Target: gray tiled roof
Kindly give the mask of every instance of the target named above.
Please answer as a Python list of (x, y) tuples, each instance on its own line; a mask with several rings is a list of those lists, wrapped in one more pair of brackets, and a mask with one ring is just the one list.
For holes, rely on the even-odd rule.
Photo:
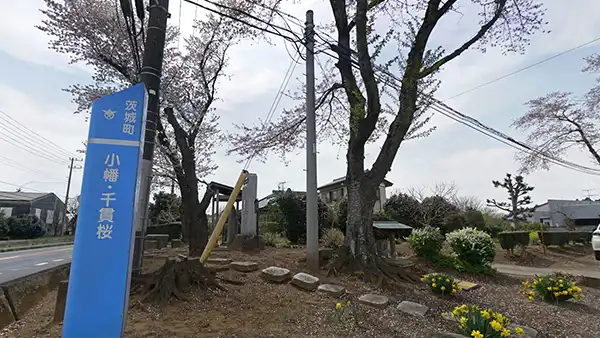
[(31, 201), (41, 197), (49, 194), (49, 193), (27, 192), (14, 192), (0, 191), (0, 201)]

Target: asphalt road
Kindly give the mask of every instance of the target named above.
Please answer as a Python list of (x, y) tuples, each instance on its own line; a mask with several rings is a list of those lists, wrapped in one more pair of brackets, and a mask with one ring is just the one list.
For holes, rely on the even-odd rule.
[(50, 268), (71, 261), (72, 251), (72, 245), (67, 246), (61, 246), (17, 251), (0, 253), (0, 284)]

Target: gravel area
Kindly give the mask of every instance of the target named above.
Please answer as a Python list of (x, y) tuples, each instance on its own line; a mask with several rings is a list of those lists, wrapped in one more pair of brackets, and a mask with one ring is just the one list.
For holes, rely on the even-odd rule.
[[(244, 285), (226, 285), (228, 292), (205, 294), (199, 290), (189, 293), (189, 299), (185, 302), (177, 301), (162, 309), (146, 305), (134, 305), (129, 312), (128, 324), (125, 337), (291, 337), (427, 337), (431, 332), (454, 331), (456, 324), (441, 317), (441, 313), (463, 304), (477, 304), (483, 307), (489, 307), (511, 318), (513, 322), (531, 327), (539, 331), (538, 337), (566, 338), (595, 337), (600, 330), (600, 303), (596, 301), (600, 296), (600, 290), (583, 288), (585, 298), (575, 303), (571, 301), (559, 306), (538, 301), (532, 304), (519, 293), (521, 280), (503, 275), (487, 277), (458, 276), (463, 279), (483, 284), (481, 288), (466, 292), (459, 292), (456, 297), (448, 299), (435, 296), (422, 284), (406, 284), (397, 292), (392, 293), (375, 290), (354, 277), (330, 278), (320, 275), (321, 282), (343, 285), (350, 293), (351, 306), (344, 306), (344, 313), (339, 321), (335, 315), (336, 300), (319, 293), (302, 291), (288, 284), (279, 285), (266, 283), (260, 276), (260, 270), (247, 274), (231, 271), (221, 272), (230, 279), (245, 281)], [(0, 333), (0, 337), (60, 337), (60, 326), (50, 324), (55, 296), (53, 292), (23, 320), (10, 326)], [(302, 249), (269, 249), (253, 256), (237, 252), (215, 251), (212, 257), (227, 257), (236, 260), (248, 260), (258, 262), (262, 268), (274, 265), (287, 268), (294, 273), (303, 271), (302, 265), (298, 262), (302, 255)], [(366, 293), (378, 293), (390, 297), (390, 305), (382, 310), (360, 305), (355, 299)], [(424, 317), (416, 317), (396, 310), (397, 303), (407, 300), (428, 306), (429, 310)], [(165, 258), (159, 254), (145, 261), (148, 266), (158, 267)]]

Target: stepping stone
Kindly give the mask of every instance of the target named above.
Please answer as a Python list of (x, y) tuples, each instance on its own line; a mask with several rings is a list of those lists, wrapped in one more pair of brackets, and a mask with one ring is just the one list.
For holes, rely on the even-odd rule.
[(536, 338), (538, 335), (538, 331), (532, 328), (517, 324), (512, 323), (507, 326), (508, 330), (509, 329), (514, 333), (515, 333), (514, 328), (518, 327), (522, 328), (524, 332), (523, 338)]
[(465, 338), (466, 336), (460, 334), (447, 332), (434, 332), (427, 336), (427, 338)]
[(283, 268), (273, 266), (262, 270), (261, 273), (261, 277), (268, 281), (278, 283), (282, 283), (286, 282), (290, 279), (291, 275), (290, 270)]
[(480, 285), (478, 284), (473, 283), (465, 281), (459, 280), (457, 283), (458, 287), (462, 288), (463, 291), (468, 291), (476, 289), (480, 287)]
[(220, 272), (229, 270), (229, 266), (227, 265), (215, 265), (207, 264), (205, 267), (211, 271), (216, 272)]
[(291, 284), (298, 287), (308, 291), (314, 291), (319, 285), (319, 278), (316, 277), (305, 273), (300, 272), (302, 273), (297, 273), (292, 279)]
[(409, 301), (402, 301), (397, 307), (398, 310), (408, 314), (414, 315), (415, 316), (424, 317), (425, 313), (427, 312), (429, 308), (428, 307), (421, 304)]
[(337, 298), (341, 297), (346, 291), (347, 290), (343, 287), (338, 285), (330, 284), (323, 284), (318, 286), (317, 290), (320, 292), (325, 293), (332, 297)]
[(231, 259), (225, 258), (208, 258), (207, 261), (208, 265), (209, 264), (226, 265), (231, 263), (232, 261)]
[(389, 298), (385, 296), (374, 294), (366, 294), (364, 295), (359, 297), (358, 300), (362, 304), (382, 309), (387, 307), (389, 303)]
[(171, 247), (174, 248), (178, 248), (183, 246), (183, 242), (182, 241), (178, 239), (175, 239), (171, 241)]
[(238, 261), (234, 262), (231, 262), (229, 265), (230, 268), (237, 271), (244, 272), (251, 272), (255, 271), (259, 269), (258, 263), (254, 262), (247, 262)]

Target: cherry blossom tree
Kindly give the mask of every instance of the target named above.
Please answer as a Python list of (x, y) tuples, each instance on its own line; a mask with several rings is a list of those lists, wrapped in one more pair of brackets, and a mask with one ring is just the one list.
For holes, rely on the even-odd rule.
[[(598, 147), (600, 140), (600, 129), (597, 125), (600, 121), (600, 76), (595, 85), (582, 97), (577, 97), (573, 93), (557, 91), (527, 102), (528, 110), (525, 114), (514, 121), (512, 126), (519, 130), (528, 132), (527, 142), (535, 147), (537, 151), (549, 156), (545, 158), (534, 153), (517, 153), (517, 158), (521, 163), (520, 172), (530, 173), (538, 169), (549, 169), (550, 162), (548, 157), (557, 158), (563, 157), (569, 149), (578, 148), (589, 154), (595, 164), (600, 165), (600, 151)], [(600, 54), (595, 54), (584, 59), (586, 64), (582, 72), (595, 73), (600, 72)]]
[[(214, 104), (218, 99), (218, 84), (226, 78), (227, 53), (234, 44), (242, 39), (258, 37), (261, 33), (231, 19), (208, 13), (194, 22), (194, 34), (182, 38), (177, 28), (169, 26), (166, 35), (160, 105), (162, 112), (158, 127), (158, 142), (153, 181), (158, 184), (170, 184), (176, 182), (182, 197), (183, 211), (182, 219), (184, 238), (189, 244), (190, 256), (199, 256), (207, 243), (208, 232), (206, 211), (210, 202), (211, 192), (207, 191), (201, 199), (198, 193), (200, 183), (203, 177), (214, 172), (218, 166), (213, 162), (214, 146), (219, 137), (218, 116), (215, 112)], [(146, 23), (126, 21), (117, 2), (109, 0), (44, 0), (46, 8), (41, 11), (46, 17), (37, 27), (51, 38), (49, 49), (68, 55), (72, 64), (85, 64), (92, 74), (90, 83), (74, 84), (64, 90), (70, 93), (76, 106), (76, 113), (88, 113), (92, 99), (126, 88), (140, 81), (141, 58), (144, 52), (144, 34)], [(230, 17), (240, 17), (242, 11), (267, 19), (272, 18), (273, 12), (269, 6), (276, 6), (280, 0), (266, 0), (251, 2), (240, 0), (221, 1), (231, 7), (227, 12)], [(128, 27), (135, 27), (136, 35), (132, 37), (128, 33)]]
[[(322, 80), (317, 84), (317, 125), (318, 141), (339, 143), (346, 146), (348, 199), (348, 215), (345, 241), (331, 267), (338, 271), (345, 267), (358, 265), (378, 282), (415, 278), (401, 271), (394, 270), (377, 258), (372, 226), (373, 212), (377, 189), (389, 171), (402, 142), (408, 139), (427, 136), (433, 129), (427, 127), (430, 98), (439, 84), (435, 77), (442, 67), (458, 57), (469, 48), (500, 47), (506, 52), (524, 52), (532, 35), (544, 30), (544, 8), (539, 0), (427, 0), (388, 1), (384, 0), (329, 0), (335, 23), (331, 26), (335, 36), (329, 39), (322, 30), (317, 33), (317, 50), (329, 49), (335, 60), (323, 66)], [(239, 131), (231, 136), (233, 153), (264, 158), (271, 152), (284, 156), (291, 151), (305, 146), (305, 107), (300, 103), (296, 108), (283, 112), (278, 120), (256, 126), (240, 126)], [(433, 46), (430, 37), (441, 21), (460, 14), (460, 7), (469, 4), (478, 8), (479, 18), (461, 18), (462, 22), (472, 19), (480, 24), (470, 37), (447, 52), (440, 46)], [(374, 163), (369, 168), (365, 164), (365, 146), (383, 137), (382, 145)], [(384, 59), (384, 47), (396, 44), (396, 55), (390, 59)], [(302, 96), (305, 88), (301, 88), (298, 96)]]

